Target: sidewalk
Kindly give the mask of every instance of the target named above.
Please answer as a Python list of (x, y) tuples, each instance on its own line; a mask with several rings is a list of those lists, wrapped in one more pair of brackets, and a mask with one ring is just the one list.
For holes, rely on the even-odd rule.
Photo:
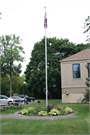
[(45, 120), (54, 120), (61, 119), (74, 118), (79, 117), (74, 115), (75, 113), (79, 113), (75, 111), (73, 111), (75, 112), (68, 115), (56, 116), (27, 116), (19, 114), (19, 110), (18, 112), (16, 112), (13, 114), (7, 114), (1, 115), (0, 113), (0, 118), (6, 118), (19, 119), (32, 119)]

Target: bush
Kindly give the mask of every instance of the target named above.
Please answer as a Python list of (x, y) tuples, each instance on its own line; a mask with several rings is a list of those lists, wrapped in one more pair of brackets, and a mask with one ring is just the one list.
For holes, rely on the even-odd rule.
[(88, 101), (89, 102), (90, 101), (89, 96), (90, 98), (90, 90), (88, 89), (86, 89), (86, 92), (85, 92), (83, 101)]
[(23, 109), (20, 113), (24, 115), (33, 116), (37, 116), (37, 115), (41, 116), (45, 116), (49, 115), (53, 116), (60, 115), (66, 115), (73, 112), (72, 108), (68, 107), (63, 106), (65, 107), (63, 107), (58, 105), (57, 106), (53, 105), (48, 107), (50, 108), (48, 109), (51, 109), (53, 106), (53, 108), (54, 109), (50, 110), (51, 111), (47, 113), (47, 110), (46, 112), (44, 107), (42, 112), (40, 107), (38, 108), (30, 107), (27, 109)]
[(29, 106), (28, 111), (35, 111), (35, 108), (34, 107), (30, 107)]
[(28, 110), (27, 115), (32, 116), (38, 115), (37, 114), (37, 112), (34, 107), (29, 107)]
[(49, 112), (53, 109), (55, 105), (54, 104), (52, 105), (48, 105), (47, 108), (47, 112)]
[(66, 107), (65, 111), (69, 113), (72, 113), (73, 112), (72, 108)]
[(45, 111), (41, 111), (37, 114), (40, 116), (47, 116), (47, 112)]
[(24, 115), (28, 113), (28, 110), (27, 109), (23, 109), (20, 113)]
[(60, 115), (68, 115), (69, 113), (65, 110), (61, 110), (60, 113)]
[(60, 110), (59, 111), (63, 109), (62, 106), (57, 105), (57, 106), (54, 107), (54, 109)]
[(49, 113), (50, 115), (54, 115), (55, 116), (61, 114), (59, 113), (61, 112), (56, 109), (52, 109)]
[(37, 114), (37, 112), (34, 107), (30, 107), (27, 109), (23, 109), (21, 112), (21, 114), (26, 115), (32, 116), (36, 116)]

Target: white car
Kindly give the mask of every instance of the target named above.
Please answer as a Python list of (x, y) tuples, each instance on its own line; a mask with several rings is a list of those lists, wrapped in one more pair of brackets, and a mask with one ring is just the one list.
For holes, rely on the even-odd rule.
[(16, 96), (12, 96), (8, 98), (10, 100), (8, 101), (12, 103), (15, 102), (22, 102), (22, 99), (20, 97)]
[(8, 105), (10, 102), (7, 96), (3, 95), (0, 95), (0, 105)]

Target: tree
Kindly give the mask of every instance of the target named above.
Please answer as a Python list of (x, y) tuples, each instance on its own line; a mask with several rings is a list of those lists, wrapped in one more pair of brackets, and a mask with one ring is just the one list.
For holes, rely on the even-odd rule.
[[(79, 51), (75, 44), (71, 42), (70, 43), (68, 39), (57, 39), (56, 37), (54, 38), (47, 38), (47, 66), (48, 84), (49, 98), (61, 98), (61, 77), (60, 60), (61, 60), (69, 56), (74, 54)], [(26, 78), (27, 86), (28, 91), (32, 94), (31, 95), (36, 97), (37, 98), (41, 98), (39, 97), (45, 98), (45, 95), (43, 91), (45, 91), (45, 37), (39, 42), (35, 43), (34, 47), (32, 51), (30, 61), (28, 65), (27, 66), (25, 73)], [(85, 49), (82, 46), (81, 50)], [(80, 45), (83, 46), (83, 45), (84, 44)], [(88, 44), (86, 47), (87, 48)]]
[[(22, 76), (12, 76), (12, 93), (14, 93), (23, 94), (24, 92), (24, 87), (23, 82), (25, 81), (22, 81)], [(10, 82), (10, 77), (9, 76), (4, 74), (5, 73), (1, 73), (1, 91), (2, 89), (1, 94), (3, 95), (10, 96), (10, 84), (9, 86)]]
[(84, 28), (85, 29), (84, 33), (87, 33), (87, 40), (85, 40), (90, 42), (90, 16), (89, 16), (85, 19)]
[(26, 79), (24, 73), (21, 77), (20, 75), (21, 82), (24, 83)]
[(24, 49), (20, 46), (21, 40), (19, 36), (17, 37), (16, 38), (15, 34), (11, 35), (8, 35), (0, 37), (0, 47), (2, 47), (1, 62), (1, 68), (3, 73), (9, 75), (10, 79), (10, 97), (12, 94), (12, 75), (19, 75), (21, 72), (21, 66), (20, 62), (18, 65), (15, 65), (16, 60), (18, 63), (19, 61), (23, 62), (24, 58), (19, 54), (24, 53), (26, 53), (22, 50)]
[(10, 79), (8, 75), (3, 75), (5, 74), (1, 73), (1, 95), (4, 95), (9, 96), (10, 92), (10, 88), (9, 83), (10, 83)]
[[(24, 74), (21, 76), (20, 77), (21, 82), (18, 94), (24, 94), (24, 83), (26, 79)], [(26, 82), (25, 88), (25, 92), (27, 95), (27, 84)]]
[(21, 93), (22, 81), (20, 77), (21, 76), (12, 76), (12, 89), (13, 93), (17, 93), (20, 94)]
[(81, 43), (82, 44), (77, 44), (75, 47), (76, 53), (81, 51), (82, 50), (83, 50), (90, 47), (89, 43), (85, 44)]

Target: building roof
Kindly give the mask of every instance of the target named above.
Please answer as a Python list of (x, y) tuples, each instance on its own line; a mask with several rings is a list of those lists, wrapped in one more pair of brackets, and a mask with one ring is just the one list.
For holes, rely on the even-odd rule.
[(84, 50), (79, 52), (73, 55), (66, 58), (60, 61), (62, 61), (66, 60), (64, 61), (69, 60), (84, 59), (90, 59), (90, 49), (86, 49)]

